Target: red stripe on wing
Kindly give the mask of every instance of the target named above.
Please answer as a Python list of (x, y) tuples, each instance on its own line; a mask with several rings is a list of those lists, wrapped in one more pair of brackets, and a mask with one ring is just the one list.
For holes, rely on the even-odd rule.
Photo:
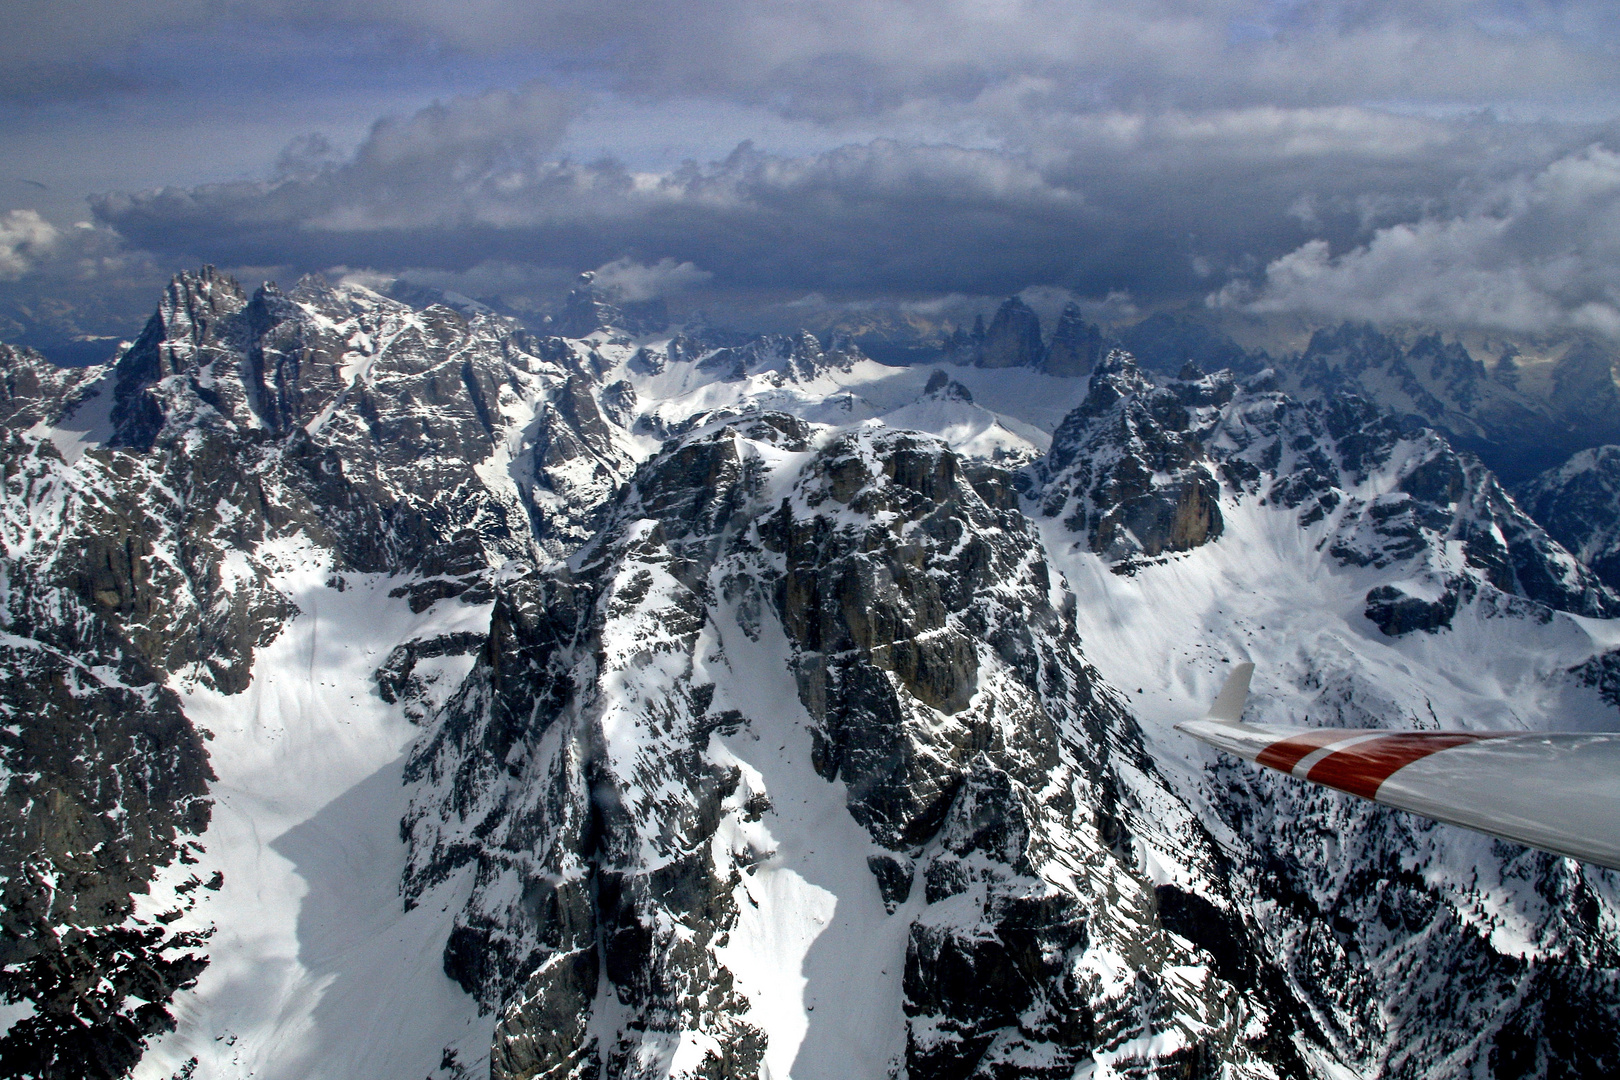
[(1290, 773), (1303, 758), (1329, 744), (1356, 736), (1360, 732), (1343, 729), (1315, 729), (1282, 739), (1266, 747), (1254, 758), (1257, 764)]
[(1368, 799), (1373, 799), (1382, 783), (1398, 769), (1441, 750), (1493, 737), (1485, 734), (1447, 732), (1394, 733), (1360, 743), (1328, 755), (1311, 767), (1307, 779)]

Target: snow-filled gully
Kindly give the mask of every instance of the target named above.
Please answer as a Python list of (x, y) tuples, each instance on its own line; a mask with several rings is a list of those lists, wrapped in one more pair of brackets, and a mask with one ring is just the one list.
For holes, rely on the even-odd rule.
[(847, 809), (845, 783), (825, 780), (812, 767), (809, 721), (789, 667), (790, 645), (774, 612), (761, 619), (756, 641), (743, 632), (731, 611), (723, 610), (706, 630), (696, 654), (716, 683), (715, 709), (734, 708), (750, 722), (734, 736), (712, 736), (712, 754), (718, 762), (740, 764), (746, 789), (760, 784), (772, 807), (742, 836), (733, 815), (716, 840), (766, 856), (743, 873), (737, 896), (739, 916), (728, 945), (717, 952), (753, 1005), (748, 1019), (768, 1032), (762, 1079), (831, 1080), (883, 1076), (904, 1048), (901, 986), (908, 930), (916, 899), (888, 914), (865, 859), (879, 850)]

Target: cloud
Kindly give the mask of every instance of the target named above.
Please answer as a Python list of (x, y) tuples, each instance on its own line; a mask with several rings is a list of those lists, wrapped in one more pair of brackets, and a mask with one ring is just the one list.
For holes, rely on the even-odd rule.
[(1328, 243), (1317, 238), (1268, 263), (1259, 282), (1233, 281), (1211, 297), (1210, 303), (1254, 313), (1305, 312), (1319, 317), (1446, 326), (1470, 326), (1517, 332), (1594, 331), (1620, 338), (1620, 155), (1597, 144), (1474, 194), (1465, 213), (1394, 224), (1377, 230), (1369, 241), (1334, 256)]
[(1511, 101), (1564, 102), (1573, 94), (1620, 88), (1620, 74), (1611, 60), (1617, 20), (1604, 0), (1333, 0), (1281, 4), (1263, 0), (1069, 0), (1065, 3), (990, 4), (977, 0), (809, 0), (788, 5), (738, 0), (478, 0), (471, 4), (423, 0), (134, 0), (113, 6), (81, 0), (17, 0), (7, 10), (10, 32), (0, 44), (0, 94), (85, 94), (115, 89), (143, 73), (130, 59), (146, 46), (184, 35), (249, 51), (257, 38), (297, 34), (334, 61), (383, 62), (402, 51), (476, 58), (520, 58), (543, 70), (640, 97), (725, 99), (825, 121), (891, 113), (918, 101), (972, 102), (989, 88), (1033, 78), (1050, 81), (1070, 98), (1112, 108), (1137, 103), (1193, 109), (1264, 104), (1311, 107), (1388, 100), (1487, 105)]
[(38, 262), (52, 254), (61, 240), (61, 231), (49, 223), (34, 210), (10, 210), (0, 216), (0, 281), (15, 281), (32, 271)]
[(0, 282), (12, 283), (31, 280), (93, 282), (106, 276), (120, 274), (149, 265), (151, 260), (147, 253), (128, 250), (119, 236), (110, 229), (83, 221), (70, 228), (60, 228), (32, 209), (16, 209), (0, 213)]
[(1592, 132), (1505, 123), (1481, 116), (1442, 120), (1343, 107), (1038, 113), (1011, 144), (978, 146), (879, 137), (809, 154), (768, 153), (746, 142), (722, 159), (655, 172), (636, 171), (614, 160), (572, 161), (552, 152), (576, 114), (577, 98), (538, 85), (459, 98), (378, 122), (355, 152), (339, 162), (326, 144), (304, 139), (287, 150), (278, 179), (109, 195), (93, 201), (97, 216), (135, 246), (190, 261), (463, 273), (484, 264), (573, 271), (599, 266), (629, 294), (664, 289), (707, 272), (716, 288), (990, 294), (1047, 285), (1098, 297), (1118, 291), (1146, 301), (1199, 298), (1230, 274), (1248, 275), (1316, 239), (1342, 251), (1368, 241), (1374, 230), (1412, 222), (1458, 204), (1459, 192), (1499, 186), (1507, 176), (1547, 167)]
[(667, 257), (651, 265), (639, 263), (625, 257), (602, 265), (594, 271), (594, 283), (618, 301), (632, 303), (666, 296), (705, 284), (713, 278), (713, 274), (689, 262), (679, 262)]
[(766, 104), (782, 112), (825, 119), (887, 112), (917, 99), (966, 102), (993, 85), (1028, 77), (1052, 80), (1097, 101), (1151, 101), (1177, 107), (1352, 104), (1373, 100), (1438, 100), (1482, 104), (1511, 99), (1565, 100), (1572, 91), (1620, 84), (1605, 43), (1612, 45), (1616, 21), (1610, 6), (1596, 0), (1507, 4), (1474, 0), (1348, 0), (1284, 5), (1261, 0), (1079, 0), (1042, 4), (988, 4), (978, 0), (809, 0), (792, 4), (761, 4), (742, 0), (480, 0), (472, 9), (438, 0), (278, 0), (253, 7), (257, 17), (318, 24), (335, 20), (391, 28), (466, 54), (530, 53), (561, 69), (588, 70), (622, 90), (658, 96), (699, 95)]
[[(1448, 256), (1469, 308), (1529, 323), (1602, 314), (1604, 267), (1532, 252), (1518, 234), (1491, 241), (1492, 222), (1511, 211), (1488, 201), (1620, 135), (1602, 122), (1500, 119), (1536, 111), (1597, 114), (1620, 97), (1620, 24), (1609, 5), (1588, 2), (1163, 0), (1002, 5), (966, 0), (820, 0), (764, 5), (736, 0), (476, 0), (471, 8), (435, 0), (259, 0), (255, 3), (138, 0), (142, 30), (91, 28), (41, 64), (111, 57), (185, 39), (200, 54), (213, 42), (341, 81), (368, 69), (411, 89), (390, 101), (426, 100), (399, 57), (428, 57), (440, 75), (471, 57), (458, 87), (544, 75), (547, 82), (457, 96), (378, 120), (355, 146), (356, 129), (304, 136), (274, 154), (290, 132), (317, 128), (288, 121), (262, 156), (262, 180), (186, 184), (97, 197), (94, 211), (106, 230), (168, 262), (290, 266), (293, 272), (341, 266), (448, 281), (489, 280), (505, 294), (599, 266), (628, 294), (676, 288), (684, 264), (714, 288), (830, 295), (1004, 294), (1037, 286), (1148, 306), (1220, 293), (1222, 304), (1396, 311), (1372, 296), (1380, 279), (1417, 248)], [(23, 4), (20, 24), (61, 28), (95, 19), (91, 6)], [(218, 61), (223, 99), (249, 104), (266, 61), (234, 79)], [(1496, 249), (1519, 252), (1520, 283), (1486, 263)], [(1415, 310), (1440, 310), (1438, 278), (1405, 300)], [(720, 150), (760, 128), (775, 144)]]
[[(530, 125), (502, 124), (498, 138), (461, 117), (490, 113), (485, 97), (435, 106), (432, 115), (382, 122), (347, 164), (298, 178), (107, 196), (93, 202), (98, 216), (139, 247), (236, 263), (288, 262), (312, 268), (336, 265), (462, 270), (491, 260), (582, 268), (616, 263), (625, 288), (640, 289), (656, 276), (696, 278), (679, 264), (702, 266), (724, 284), (892, 285), (919, 278), (933, 285), (955, 276), (1021, 280), (1030, 246), (1064, 218), (1087, 212), (1078, 193), (1049, 179), (1017, 155), (944, 146), (910, 146), (883, 140), (803, 157), (769, 155), (745, 145), (723, 160), (657, 175), (633, 173), (614, 161), (545, 160), (538, 152), (558, 132), (554, 114), (543, 113), (540, 134), (525, 142)], [(535, 110), (500, 108), (500, 116), (528, 115)]]
[[(85, 335), (119, 335), (132, 333), (147, 315), (164, 279), (148, 253), (129, 250), (112, 230), (85, 222), (62, 229), (32, 209), (0, 212), (0, 340), (49, 349)], [(104, 359), (95, 352), (103, 346), (91, 343), (88, 354), (82, 344), (67, 357), (74, 363)]]

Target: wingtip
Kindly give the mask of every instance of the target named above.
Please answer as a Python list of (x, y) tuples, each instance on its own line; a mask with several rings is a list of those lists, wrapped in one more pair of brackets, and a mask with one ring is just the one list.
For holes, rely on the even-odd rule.
[(1255, 664), (1248, 662), (1243, 662), (1235, 665), (1215, 701), (1206, 715), (1208, 719), (1233, 723), (1240, 722), (1245, 705)]

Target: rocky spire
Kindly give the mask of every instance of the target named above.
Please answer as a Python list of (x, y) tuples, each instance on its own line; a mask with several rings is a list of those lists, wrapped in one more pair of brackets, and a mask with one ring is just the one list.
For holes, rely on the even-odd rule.
[(623, 314), (594, 283), (595, 272), (587, 271), (580, 274), (575, 286), (565, 298), (563, 310), (553, 321), (551, 330), (560, 336), (572, 338), (582, 338), (598, 330), (621, 326), (624, 320)]
[(552, 331), (564, 337), (581, 338), (599, 330), (616, 329), (634, 334), (653, 333), (669, 325), (668, 305), (661, 297), (625, 302), (614, 297), (610, 291), (596, 284), (594, 271), (586, 271), (581, 274), (565, 300), (563, 310), (552, 322)]
[(1085, 321), (1078, 306), (1071, 302), (1063, 309), (1040, 367), (1049, 374), (1066, 377), (1083, 377), (1088, 376), (1101, 355), (1102, 337), (1100, 328)]
[(1034, 367), (1041, 355), (1041, 335), (1039, 317), (1019, 296), (1006, 299), (997, 311), (984, 338), (982, 350), (978, 358), (978, 365), (989, 368)]

